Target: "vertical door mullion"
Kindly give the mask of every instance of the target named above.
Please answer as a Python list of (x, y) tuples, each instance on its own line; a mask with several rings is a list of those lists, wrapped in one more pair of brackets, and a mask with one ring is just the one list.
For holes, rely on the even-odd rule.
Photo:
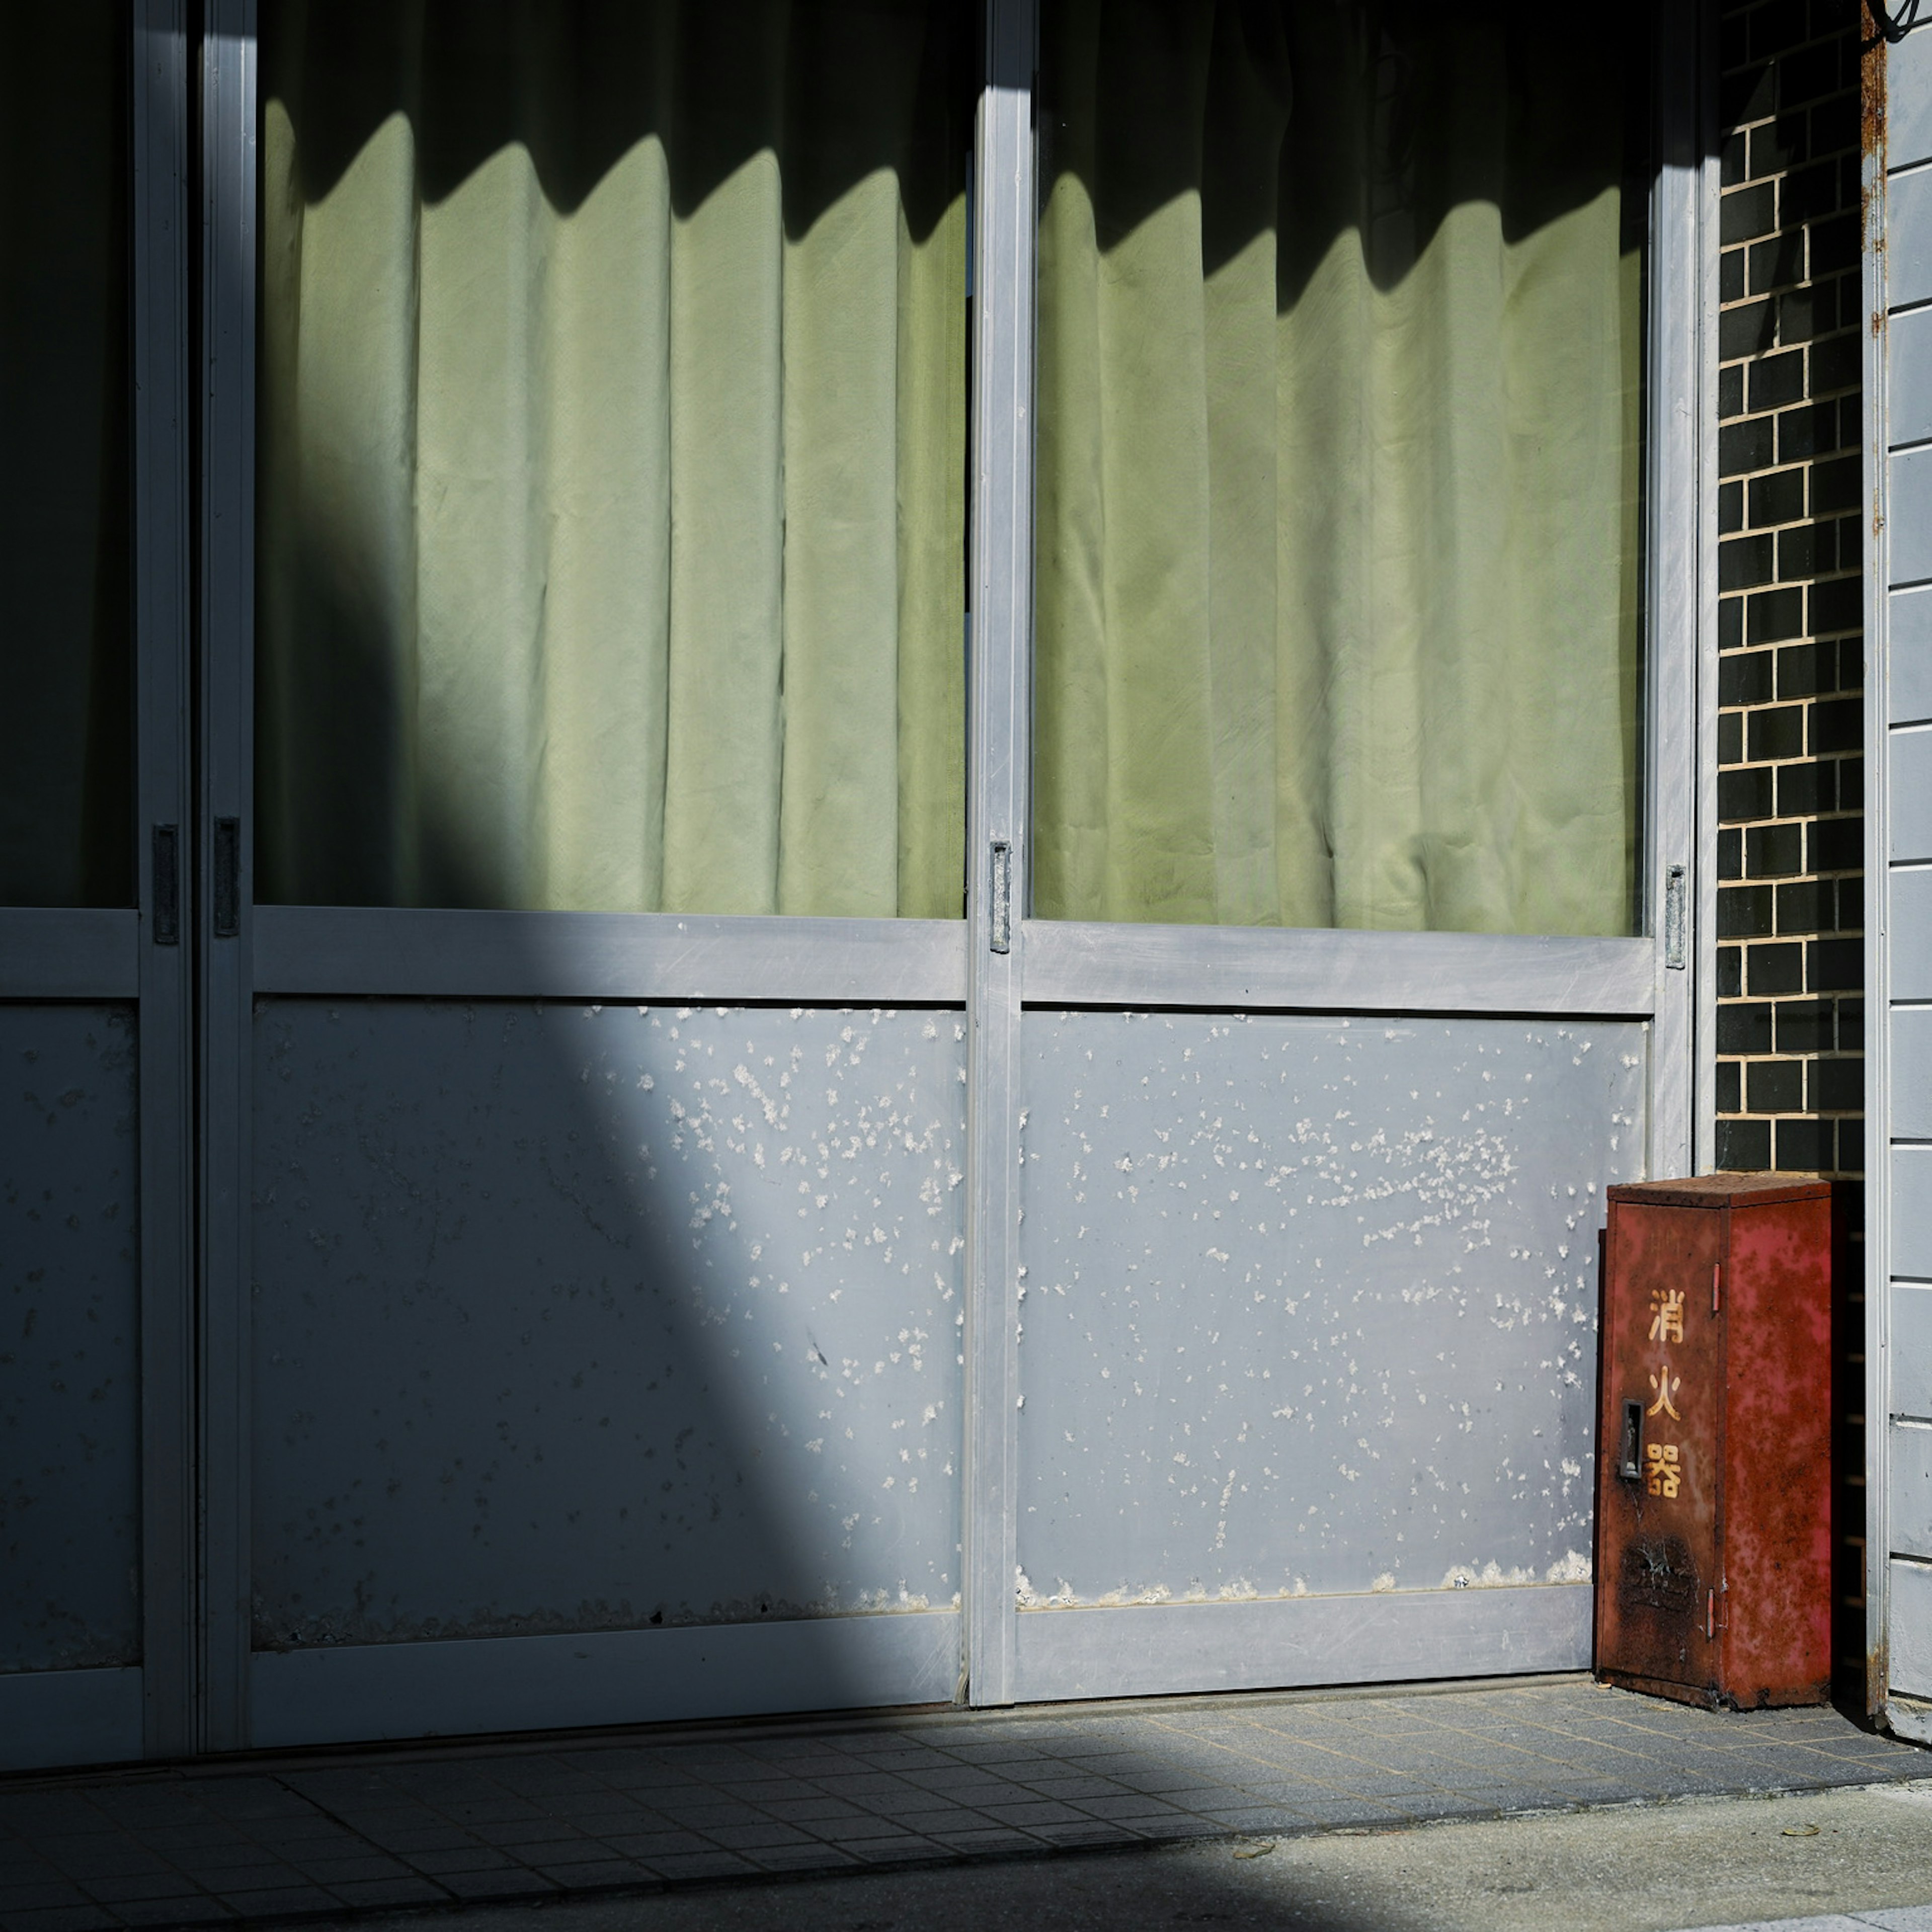
[(1012, 1701), (1017, 1552), (1018, 1118), (1022, 912), (1027, 903), (1032, 543), (1031, 502), (1035, 201), (1032, 115), (1036, 25), (1034, 0), (987, 0), (986, 76), (979, 110), (976, 187), (972, 654), (968, 874), (969, 1033), (964, 1604), (968, 1696), (976, 1706)]
[(1698, 109), (1702, 8), (1659, 8), (1654, 64), (1660, 140), (1651, 212), (1652, 247), (1647, 362), (1648, 755), (1645, 901), (1656, 949), (1656, 1002), (1652, 1026), (1648, 1171), (1653, 1175), (1690, 1172), (1696, 1151), (1694, 1124), (1700, 1092), (1694, 1035), (1700, 961), (1707, 948), (1706, 927), (1694, 916), (1703, 898), (1698, 823), (1700, 660), (1704, 602), (1700, 412), (1711, 391), (1703, 368), (1708, 344), (1702, 324), (1703, 168)]
[(136, 838), (140, 921), (138, 974), (142, 1635), (145, 1750), (151, 1757), (184, 1755), (194, 1746), (195, 1559), (191, 1117), (191, 946), (158, 934), (154, 917), (155, 827), (174, 826), (178, 852), (190, 821), (189, 711), (187, 194), (188, 97), (183, 0), (138, 0), (132, 12), (130, 248), (136, 753)]
[(250, 1630), (249, 1527), (249, 1064), (254, 376), (256, 204), (256, 10), (253, 0), (209, 0), (202, 56), (202, 358), (200, 514), (201, 747), (196, 929), (202, 950), (201, 1174), (202, 1474), (204, 1498), (203, 1745), (211, 1750), (241, 1749), (250, 1742), (247, 1692)]
[(1718, 801), (1718, 602), (1716, 554), (1718, 480), (1718, 346), (1716, 325), (1720, 295), (1718, 236), (1722, 164), (1718, 140), (1718, 9), (1708, 0), (1696, 10), (1699, 38), (1695, 50), (1697, 179), (1696, 296), (1700, 332), (1696, 349), (1699, 379), (1695, 488), (1700, 559), (1697, 584), (1694, 770), (1695, 890), (1691, 897), (1695, 944), (1690, 967), (1695, 976), (1691, 1033), (1695, 1058), (1692, 1103), (1690, 1172), (1716, 1171)]

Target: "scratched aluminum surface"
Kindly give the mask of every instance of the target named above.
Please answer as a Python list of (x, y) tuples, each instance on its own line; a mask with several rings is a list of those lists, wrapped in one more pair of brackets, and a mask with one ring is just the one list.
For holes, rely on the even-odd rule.
[(258, 1646), (623, 1628), (953, 1606), (958, 1586), (964, 1047), (958, 1013), (280, 1000), (257, 1008), (256, 1074), (254, 1568)]
[(1024, 1078), (1019, 1597), (1023, 1608), (1580, 1580), (1590, 1574), (1598, 1232), (1606, 1184), (1640, 1173), (1645, 1028), (1640, 1023), (1072, 1013), (1029, 1016)]
[(122, 1664), (138, 1660), (139, 1304), (135, 1027), (130, 1012), (116, 1006), (0, 1005), (0, 1060), (9, 1076), (0, 1094), (0, 1671)]

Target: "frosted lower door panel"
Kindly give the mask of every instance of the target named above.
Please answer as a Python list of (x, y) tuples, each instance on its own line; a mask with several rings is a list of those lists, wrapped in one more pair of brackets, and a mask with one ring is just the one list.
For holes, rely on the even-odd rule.
[(1590, 1574), (1598, 1232), (1605, 1185), (1641, 1174), (1646, 1030), (1640, 1023), (1428, 1019), (1400, 1022), (1079, 1012), (1028, 1015), (1022, 1246), (1020, 1605), (1027, 1609), (1581, 1581)]
[(0, 1061), (8, 1076), (0, 1091), (0, 1673), (128, 1666), (140, 1659), (139, 1250), (135, 1021), (131, 1008), (112, 1005), (0, 1005)]
[(964, 1042), (958, 1013), (286, 1000), (262, 1004), (256, 1022), (254, 1562), (256, 1648), (656, 1628), (955, 1607), (958, 1586)]

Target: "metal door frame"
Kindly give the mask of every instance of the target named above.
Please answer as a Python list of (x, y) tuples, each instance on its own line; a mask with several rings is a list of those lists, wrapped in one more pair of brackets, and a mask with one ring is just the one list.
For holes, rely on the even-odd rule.
[(135, 788), (128, 836), (136, 843), (136, 905), (125, 909), (0, 909), (0, 998), (11, 1001), (112, 1001), (131, 1006), (136, 1016), (140, 1662), (128, 1666), (0, 1674), (0, 1767), (182, 1755), (191, 1748), (195, 1596), (190, 1096), (192, 879), (180, 868), (181, 943), (155, 928), (155, 827), (172, 827), (178, 854), (191, 818), (189, 802), (187, 439), (188, 305), (184, 238), (188, 105), (183, 9), (179, 0), (137, 0), (127, 18), (130, 62), (130, 342), (131, 549)]
[[(1018, 1610), (1019, 1048), (1028, 1006), (1430, 1014), (1643, 1017), (1649, 1023), (1648, 1169), (1653, 1174), (1703, 1169), (1713, 1159), (1715, 778), (1698, 754), (1715, 719), (1714, 559), (1717, 167), (1714, 148), (1714, 8), (1659, 6), (1654, 65), (1659, 154), (1652, 190), (1647, 355), (1646, 938), (1595, 940), (1046, 922), (1027, 918), (1032, 620), (1031, 530), (1037, 0), (988, 0), (987, 80), (980, 121), (974, 428), (974, 675), (969, 848), (972, 952), (969, 1141), (967, 1630), (969, 1701), (989, 1706), (1050, 1694), (1053, 1670), (1022, 1667)], [(1211, 1650), (1234, 1684), (1275, 1605), (1193, 1616), (1182, 1642), (1196, 1666)], [(1410, 1646), (1400, 1676), (1468, 1674), (1474, 1652), (1453, 1619), (1436, 1645)], [(1131, 1608), (1114, 1616), (1124, 1672), (1144, 1671)], [(1674, 871), (1682, 920), (1663, 911)], [(1336, 1669), (1364, 1676), (1359, 1649)]]
[(968, 995), (965, 921), (256, 906), (253, 894), (254, 491), (257, 206), (257, 10), (254, 0), (210, 0), (202, 54), (202, 393), (201, 864), (212, 879), (225, 861), (215, 842), (224, 820), (233, 826), (233, 920), (218, 931), (214, 892), (199, 910), (202, 975), (201, 1465), (206, 1496), (202, 1749), (214, 1750), (372, 1736), (414, 1724), (422, 1732), (505, 1730), (812, 1708), (814, 1687), (830, 1676), (886, 1688), (883, 1701), (917, 1704), (951, 1698), (959, 1678), (957, 1611), (759, 1624), (250, 1652), (250, 1019), (256, 996), (448, 998), (964, 1009)]
[[(196, 898), (194, 932), (207, 961), (202, 976), (201, 1465), (206, 1507), (200, 1748), (289, 1742), (280, 1717), (251, 1712), (249, 1598), (249, 1022), (256, 994), (424, 995), (964, 1006), (969, 1016), (962, 1642), (971, 1702), (1005, 1704), (1016, 1696), (1018, 1088), (1022, 1009), (1026, 1003), (1312, 1011), (1643, 1017), (1650, 1024), (1648, 1169), (1682, 1172), (1711, 1160), (1714, 962), (1713, 781), (1697, 754), (1714, 706), (1714, 612), (1707, 519), (1714, 466), (1715, 160), (1707, 158), (1709, 9), (1662, 8), (1657, 62), (1664, 148), (1653, 190), (1648, 378), (1647, 773), (1645, 874), (1655, 906), (1669, 867), (1683, 867), (1688, 932), (1667, 960), (1662, 917), (1647, 938), (1604, 940), (1062, 924), (1025, 919), (1030, 747), (1036, 0), (988, 0), (975, 166), (968, 918), (962, 922), (316, 909), (253, 905), (251, 790), (256, 28), (254, 0), (210, 0), (201, 56), (203, 361), (200, 620), (204, 656), (198, 857), (205, 878), (224, 864), (216, 828), (234, 825), (235, 916), (218, 932), (214, 893)], [(472, 1645), (556, 1687), (557, 1722), (574, 1722), (582, 1671), (548, 1664), (526, 1639)], [(347, 1648), (308, 1654), (272, 1703), (351, 1694)], [(748, 1648), (776, 1628), (750, 1626), (732, 1669), (760, 1696), (810, 1660)], [(561, 1640), (622, 1671), (640, 1667), (635, 1647), (667, 1632)], [(454, 1665), (436, 1694), (448, 1708), (495, 1694)], [(933, 1657), (891, 1661), (910, 1687), (932, 1682)], [(443, 1646), (390, 1646), (422, 1670)]]

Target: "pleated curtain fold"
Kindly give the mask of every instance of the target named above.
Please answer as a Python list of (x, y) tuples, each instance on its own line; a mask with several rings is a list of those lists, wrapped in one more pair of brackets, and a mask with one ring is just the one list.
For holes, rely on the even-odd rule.
[[(972, 39), (957, 10), (887, 0), (546, 5), (528, 0), (344, 9), (280, 0), (266, 26), (258, 786), (260, 896), (314, 902), (956, 916), (963, 886), (965, 260)], [(1511, 0), (1442, 8), (1415, 0), (1054, 0), (1042, 8), (1031, 909), (1046, 917), (1592, 934), (1633, 930), (1638, 830), (1642, 125), (1635, 37)]]
[(1040, 234), (1034, 910), (1049, 918), (1609, 934), (1632, 931), (1638, 814), (1639, 510), (1642, 199), (1625, 191), (1626, 152), (1642, 146), (1624, 30), (1523, 4), (1232, 0), (1179, 8), (1157, 0), (1057, 0), (1042, 10), (1043, 205)]
[(963, 903), (965, 171), (971, 103), (954, 10), (893, 0), (562, 4), (551, 0), (410, 0), (380, 8), (286, 2), (265, 8), (258, 643), (258, 896), (280, 902), (957, 917)]

